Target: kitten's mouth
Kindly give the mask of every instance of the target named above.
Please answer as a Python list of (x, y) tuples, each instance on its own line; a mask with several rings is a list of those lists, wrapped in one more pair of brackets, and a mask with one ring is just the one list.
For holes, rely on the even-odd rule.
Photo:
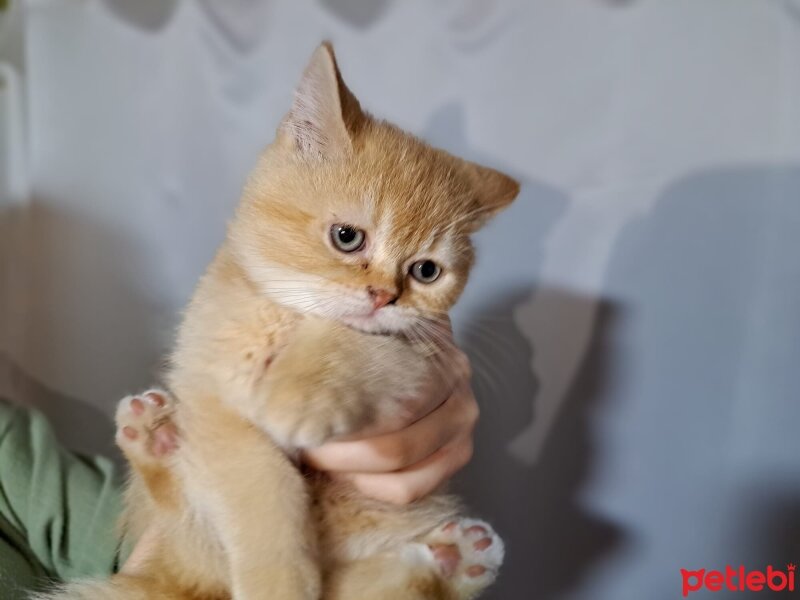
[(384, 320), (380, 319), (381, 314), (380, 309), (376, 309), (371, 312), (366, 314), (357, 314), (340, 317), (340, 320), (346, 325), (350, 327), (366, 333), (377, 334), (394, 334), (402, 332), (402, 328), (394, 327), (387, 324)]

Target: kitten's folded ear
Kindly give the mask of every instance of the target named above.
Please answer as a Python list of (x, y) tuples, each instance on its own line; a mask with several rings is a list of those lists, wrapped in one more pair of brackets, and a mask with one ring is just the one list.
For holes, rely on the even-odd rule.
[(345, 156), (352, 151), (352, 136), (360, 125), (363, 118), (359, 103), (344, 83), (337, 65), (332, 45), (326, 41), (316, 49), (295, 92), (292, 108), (281, 123), (278, 134), (291, 144), (295, 150), (309, 158), (336, 158)]
[(474, 210), (474, 217), (471, 221), (471, 230), (475, 231), (483, 226), (496, 214), (508, 206), (518, 195), (521, 186), (516, 180), (494, 169), (473, 163), (465, 161), (467, 174), (476, 192), (478, 205)]

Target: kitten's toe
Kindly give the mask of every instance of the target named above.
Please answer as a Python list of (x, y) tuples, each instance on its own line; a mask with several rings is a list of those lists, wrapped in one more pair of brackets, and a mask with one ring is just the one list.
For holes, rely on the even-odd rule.
[(117, 432), (116, 442), (130, 460), (149, 462), (158, 461), (173, 453), (178, 446), (178, 431), (171, 417), (174, 410), (174, 401), (168, 393), (161, 390), (149, 390), (142, 394), (125, 397), (118, 405), (116, 415)]
[(440, 574), (451, 582), (461, 598), (470, 598), (493, 582), (496, 577), (504, 556), (504, 546), (502, 541), (489, 524), (479, 520), (465, 518), (446, 523), (429, 535), (426, 542), (431, 551), (431, 555)]
[(461, 563), (462, 558), (460, 550), (458, 546), (454, 544), (432, 544), (429, 547), (442, 575), (448, 578), (453, 576), (456, 572)]

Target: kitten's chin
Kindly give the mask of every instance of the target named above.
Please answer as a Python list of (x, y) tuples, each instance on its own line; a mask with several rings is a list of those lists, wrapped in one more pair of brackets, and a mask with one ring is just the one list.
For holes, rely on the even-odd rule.
[(351, 328), (371, 334), (398, 334), (404, 332), (407, 327), (403, 320), (394, 318), (386, 318), (385, 316), (376, 314), (370, 315), (350, 315), (338, 317), (340, 321)]

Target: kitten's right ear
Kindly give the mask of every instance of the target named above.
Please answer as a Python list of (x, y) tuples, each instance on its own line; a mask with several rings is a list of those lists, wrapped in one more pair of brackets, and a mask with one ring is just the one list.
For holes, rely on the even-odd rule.
[(293, 145), (295, 150), (310, 158), (333, 158), (344, 157), (352, 151), (352, 134), (358, 126), (363, 116), (358, 102), (343, 81), (337, 65), (332, 45), (328, 42), (323, 42), (314, 53), (295, 92), (292, 108), (281, 123), (279, 134), (285, 136)]
[(491, 168), (467, 161), (462, 161), (476, 193), (477, 204), (470, 221), (470, 229), (475, 232), (482, 227), (496, 214), (507, 207), (518, 195), (520, 190), (519, 182), (504, 173)]

